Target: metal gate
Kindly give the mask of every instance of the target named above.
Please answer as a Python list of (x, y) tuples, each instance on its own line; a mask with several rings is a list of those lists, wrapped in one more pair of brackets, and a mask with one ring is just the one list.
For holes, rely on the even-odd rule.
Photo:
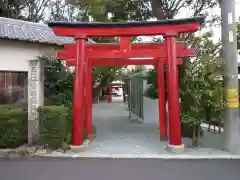
[(130, 85), (129, 100), (129, 111), (140, 118), (144, 119), (143, 118), (143, 80), (141, 74), (137, 74), (133, 76), (132, 76), (130, 80)]

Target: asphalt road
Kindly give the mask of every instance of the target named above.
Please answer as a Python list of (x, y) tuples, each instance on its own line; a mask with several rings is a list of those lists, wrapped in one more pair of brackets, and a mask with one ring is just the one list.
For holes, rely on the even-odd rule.
[(0, 159), (0, 180), (240, 180), (240, 160), (171, 160), (149, 159), (76, 159), (62, 158), (58, 159), (54, 158), (18, 158), (14, 159)]

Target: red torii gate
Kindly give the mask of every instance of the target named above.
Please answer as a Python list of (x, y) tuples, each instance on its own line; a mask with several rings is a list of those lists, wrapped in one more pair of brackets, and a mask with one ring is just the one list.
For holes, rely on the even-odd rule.
[(110, 84), (106, 85), (106, 86), (108, 90), (108, 103), (111, 103), (112, 101), (112, 88), (123, 88), (123, 84), (117, 83), (114, 83)]
[[(130, 38), (126, 37), (120, 37), (120, 45), (116, 44), (112, 44), (90, 45), (87, 46), (87, 52), (97, 54), (101, 54), (97, 57), (101, 58), (106, 57), (106, 53), (108, 55), (112, 53), (118, 54), (119, 59), (91, 59), (91, 65), (94, 66), (110, 66), (110, 65), (114, 66), (135, 65), (152, 65), (156, 66), (157, 62), (161, 63), (159, 70), (158, 76), (159, 86), (159, 111), (161, 124), (160, 129), (160, 139), (166, 139), (167, 137), (166, 112), (165, 114), (165, 98), (164, 77), (163, 66), (166, 62), (166, 53), (164, 44), (143, 43), (133, 44), (130, 43)], [(75, 66), (75, 59), (69, 59), (71, 58), (75, 58), (76, 54), (76, 44), (65, 44), (63, 50), (57, 53), (58, 57), (62, 60), (67, 60), (67, 66)], [(176, 42), (176, 53), (177, 57), (195, 56), (195, 52), (194, 49), (186, 48), (183, 42)], [(128, 58), (143, 56), (141, 51), (144, 47), (145, 52), (148, 52), (148, 56), (155, 57), (151, 59), (124, 59), (121, 57), (130, 57)], [(90, 126), (91, 119), (91, 115), (87, 113), (86, 118), (87, 123), (85, 124)], [(86, 126), (89, 138), (92, 134), (91, 133), (90, 127), (87, 127)], [(87, 112), (91, 113), (91, 108), (92, 108), (88, 102)], [(177, 64), (182, 64), (182, 59), (178, 58)], [(108, 101), (111, 102), (111, 96), (108, 96)], [(92, 67), (88, 67), (91, 69), (87, 70), (90, 72)], [(87, 92), (91, 92), (91, 89), (87, 90)], [(126, 56), (126, 52), (128, 52), (128, 56)], [(163, 57), (160, 59), (157, 57)], [(93, 101), (87, 99), (91, 102)], [(90, 88), (92, 87), (86, 86)], [(134, 56), (131, 55), (134, 54)]]
[[(89, 89), (91, 80), (90, 66), (91, 68), (91, 59), (99, 58), (99, 54), (88, 51), (86, 43), (88, 37), (121, 36), (159, 35), (163, 35), (165, 37), (166, 41), (163, 46), (165, 47), (165, 51), (161, 51), (164, 55), (155, 52), (154, 55), (149, 56), (151, 52), (146, 50), (141, 50), (139, 54), (134, 49), (130, 52), (129, 44), (126, 42), (122, 44), (121, 52), (114, 52), (114, 50), (105, 54), (105, 58), (130, 58), (157, 57), (157, 71), (160, 72), (163, 64), (162, 58), (166, 62), (167, 68), (167, 79), (169, 119), (169, 143), (168, 147), (173, 149), (176, 148), (182, 148), (181, 133), (180, 110), (178, 99), (177, 63), (176, 38), (180, 33), (197, 31), (200, 27), (201, 23), (204, 22), (204, 17), (196, 17), (198, 18), (193, 18), (170, 20), (163, 21), (145, 22), (117, 23), (78, 23), (56, 22), (50, 22), (49, 25), (57, 35), (68, 36), (74, 37), (76, 41), (76, 53), (72, 53), (73, 57), (64, 59), (75, 59), (75, 70), (74, 93), (74, 105), (73, 110), (74, 114), (73, 123), (73, 137), (72, 145), (77, 146), (83, 144), (84, 120), (84, 94), (85, 90), (84, 85), (84, 80), (86, 76), (87, 89)], [(90, 98), (89, 91), (86, 91), (87, 105), (85, 106), (89, 107)], [(160, 88), (161, 83), (158, 79), (159, 85)], [(89, 114), (89, 110), (87, 107), (87, 114)], [(85, 77), (86, 69), (88, 73)], [(158, 93), (161, 94), (161, 88)], [(159, 110), (162, 114), (161, 108)], [(165, 101), (164, 106), (165, 108)]]

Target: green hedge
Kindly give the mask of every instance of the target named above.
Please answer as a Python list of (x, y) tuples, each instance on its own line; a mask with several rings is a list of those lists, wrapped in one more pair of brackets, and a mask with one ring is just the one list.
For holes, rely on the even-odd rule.
[[(71, 138), (72, 130), (72, 126), (73, 114), (72, 109), (68, 109), (67, 122), (68, 123), (67, 127), (68, 135), (66, 139), (66, 142), (69, 144), (71, 144)], [(96, 128), (93, 124), (92, 126), (92, 131), (93, 135), (96, 135)], [(84, 138), (86, 139), (88, 138), (87, 136), (87, 132), (85, 128), (84, 133)]]
[(15, 148), (27, 142), (27, 111), (17, 105), (13, 104), (8, 104), (10, 105), (0, 105), (0, 148)]
[[(39, 130), (40, 134), (39, 139), (39, 144), (51, 149), (56, 149), (61, 148), (66, 149), (66, 145), (67, 146), (72, 143), (71, 142), (72, 136), (71, 138), (72, 130), (72, 110), (63, 106), (44, 106), (40, 108), (39, 109), (39, 120), (40, 125)], [(96, 132), (96, 128), (93, 124), (93, 134), (97, 133)], [(84, 138), (87, 138), (86, 131), (85, 129), (84, 134)]]
[(40, 108), (39, 109), (39, 142), (40, 144), (52, 149), (62, 148), (64, 145), (65, 140), (67, 136), (67, 120), (66, 122), (67, 116), (67, 111), (65, 107), (63, 106), (45, 106)]

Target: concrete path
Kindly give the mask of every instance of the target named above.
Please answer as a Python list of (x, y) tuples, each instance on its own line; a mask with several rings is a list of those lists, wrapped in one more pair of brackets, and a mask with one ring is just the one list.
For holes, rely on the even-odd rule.
[[(172, 154), (166, 151), (167, 141), (160, 141), (159, 136), (159, 129), (158, 124), (141, 124), (136, 121), (130, 121), (128, 117), (129, 113), (128, 112), (127, 105), (120, 102), (121, 98), (119, 98), (110, 104), (106, 103), (95, 104), (93, 108), (93, 122), (97, 129), (97, 137), (85, 152), (80, 153), (74, 157), (117, 157), (121, 158), (137, 157), (156, 158), (171, 157)], [(189, 159), (196, 156), (196, 155), (204, 157), (214, 157), (213, 154), (217, 157), (229, 157), (230, 154), (221, 150), (214, 149), (210, 148), (186, 148), (183, 156), (178, 156), (183, 158), (187, 155)], [(186, 147), (190, 147), (191, 140), (187, 138), (183, 138), (183, 142)]]
[(138, 155), (153, 154), (160, 153), (161, 151), (165, 151), (164, 148), (167, 144), (167, 142), (163, 143), (160, 143), (158, 125), (152, 124), (141, 124), (136, 121), (130, 121), (128, 117), (129, 113), (128, 112), (127, 105), (117, 101), (110, 104), (106, 103), (96, 104), (93, 109), (93, 122), (97, 129), (97, 137), (90, 146), (87, 152), (97, 153), (120, 154), (122, 153), (127, 154), (140, 154)]
[(240, 160), (170, 160), (148, 159), (90, 159), (86, 158), (82, 159), (60, 158), (59, 159), (53, 158), (20, 158), (18, 159), (0, 159), (0, 179), (3, 180), (92, 180), (96, 179), (101, 180), (159, 180), (157, 179), (166, 180), (239, 180), (240, 174), (239, 168), (240, 166)]

